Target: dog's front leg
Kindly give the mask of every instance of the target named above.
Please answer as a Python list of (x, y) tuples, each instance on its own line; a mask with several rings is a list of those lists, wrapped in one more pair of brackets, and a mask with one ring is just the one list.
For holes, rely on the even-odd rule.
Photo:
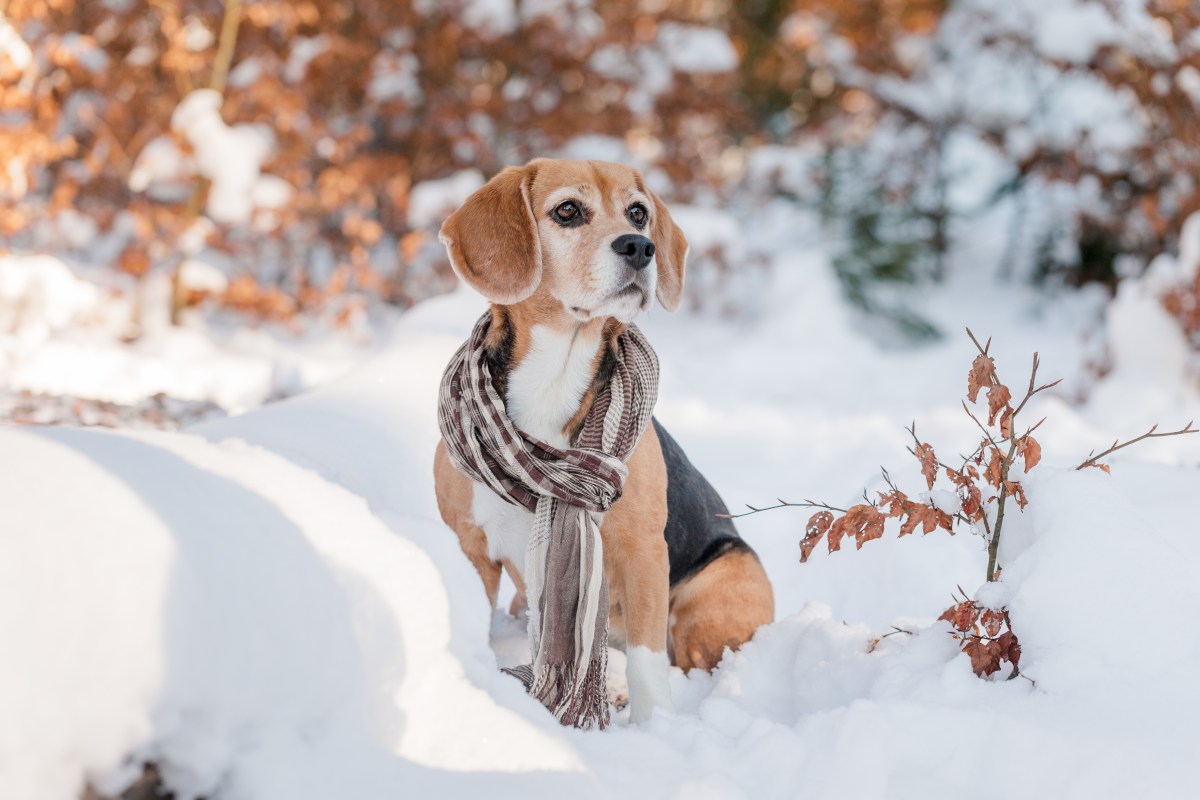
[(648, 720), (656, 707), (666, 710), (674, 709), (668, 680), (670, 663), (667, 651), (667, 638), (669, 603), (669, 566), (665, 541), (660, 533), (655, 537), (650, 536), (630, 542), (626, 536), (618, 546), (615, 562), (609, 570), (610, 590), (622, 609), (626, 636), (626, 671), (631, 722), (638, 723)]

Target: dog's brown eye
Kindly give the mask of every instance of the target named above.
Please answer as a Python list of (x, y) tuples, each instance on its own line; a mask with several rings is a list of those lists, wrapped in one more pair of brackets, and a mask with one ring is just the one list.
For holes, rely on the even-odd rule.
[(567, 223), (573, 221), (579, 216), (580, 210), (578, 205), (572, 201), (566, 201), (557, 206), (554, 211), (555, 216), (560, 223)]
[(630, 221), (638, 228), (642, 228), (647, 223), (648, 213), (644, 206), (640, 204), (634, 204), (628, 209), (627, 214)]

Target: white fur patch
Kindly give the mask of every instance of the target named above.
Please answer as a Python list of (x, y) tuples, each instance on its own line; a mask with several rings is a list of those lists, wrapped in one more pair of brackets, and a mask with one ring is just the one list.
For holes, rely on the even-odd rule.
[(674, 707), (669, 685), (669, 660), (666, 651), (654, 651), (644, 646), (635, 646), (627, 648), (626, 655), (627, 660), (626, 673), (630, 711), (630, 722), (635, 724), (649, 720), (655, 707), (668, 711), (673, 711)]
[(600, 330), (585, 335), (579, 327), (574, 334), (555, 330), (546, 326), (534, 325), (531, 332), (532, 343), (529, 352), (509, 375), (506, 401), (509, 416), (520, 429), (557, 447), (565, 447), (569, 443), (562, 429), (578, 410), (584, 394), (593, 377), (593, 363), (600, 345)]
[[(518, 428), (557, 447), (565, 447), (570, 443), (562, 429), (578, 410), (593, 375), (592, 364), (600, 345), (599, 331), (591, 335), (558, 331), (546, 326), (536, 325), (531, 330), (532, 343), (528, 353), (509, 375), (506, 399), (508, 414)], [(483, 485), (475, 483), (471, 513), (475, 521), (486, 533), (489, 555), (495, 559), (508, 559), (519, 571), (524, 568), (526, 547), (532, 524), (532, 515), (523, 508), (509, 504)]]

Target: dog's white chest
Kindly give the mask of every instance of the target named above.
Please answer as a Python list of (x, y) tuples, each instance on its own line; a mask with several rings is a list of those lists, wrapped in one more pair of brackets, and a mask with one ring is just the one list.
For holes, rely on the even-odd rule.
[[(531, 330), (532, 344), (525, 357), (509, 374), (506, 400), (508, 415), (518, 428), (556, 447), (565, 448), (570, 444), (562, 429), (576, 413), (593, 375), (593, 363), (600, 344), (599, 334), (567, 333), (536, 324)], [(471, 515), (487, 536), (489, 556), (497, 560), (506, 559), (519, 571), (523, 572), (526, 547), (532, 524), (532, 513), (503, 500), (483, 484), (475, 483)]]

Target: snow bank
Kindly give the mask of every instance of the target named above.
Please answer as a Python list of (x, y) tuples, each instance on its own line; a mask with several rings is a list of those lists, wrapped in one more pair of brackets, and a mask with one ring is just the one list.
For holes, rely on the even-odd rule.
[[(153, 274), (143, 280), (136, 296), (110, 276), (80, 273), (52, 256), (0, 256), (0, 391), (81, 397), (132, 405), (159, 393), (183, 400), (212, 403), (232, 412), (243, 411), (344, 373), (372, 347), (372, 338), (386, 328), (387, 320), (379, 320), (362, 341), (342, 332), (331, 336), (319, 327), (304, 335), (273, 327), (251, 328), (217, 315), (209, 319), (193, 318), (184, 326), (171, 326), (165, 317), (170, 289), (168, 276)], [(225, 276), (207, 263), (191, 260), (184, 263), (184, 285), (214, 291), (221, 288)], [(143, 309), (138, 339), (130, 344), (127, 339), (138, 301)], [(97, 284), (87, 278), (102, 277)]]
[[(147, 437), (49, 429), (42, 431), (0, 431), (4, 517), (0, 571), (5, 593), (0, 629), (8, 654), (0, 668), (0, 788), (11, 799), (76, 797), (86, 776), (106, 791), (119, 791), (148, 759), (158, 764), (167, 785), (182, 797), (384, 797), (436, 783), (421, 765), (489, 770), (576, 769), (571, 752), (464, 680), (464, 667), (448, 648), (447, 596), (440, 573), (410, 540), (393, 535), (361, 499), (274, 455), (230, 440), (218, 446), (180, 435)], [(30, 473), (44, 477), (52, 474), (73, 486), (71, 504), (61, 503), (55, 482), (19, 480)], [(496, 694), (527, 703), (516, 686), (498, 686)], [(405, 523), (409, 530), (432, 526), (418, 519)], [(487, 641), (482, 615), (475, 632)], [(475, 735), (461, 736), (466, 719)]]

